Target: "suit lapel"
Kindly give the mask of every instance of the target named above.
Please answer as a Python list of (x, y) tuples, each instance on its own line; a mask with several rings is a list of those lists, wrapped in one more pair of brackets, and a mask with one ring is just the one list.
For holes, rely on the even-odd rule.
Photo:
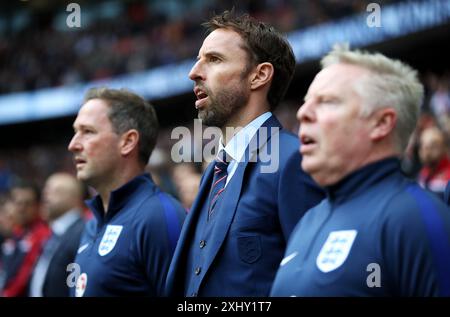
[(210, 188), (212, 180), (214, 163), (210, 163), (205, 172), (199, 188), (199, 191), (187, 216), (183, 225), (178, 242), (172, 261), (176, 265), (173, 267), (175, 271), (171, 277), (173, 280), (173, 286), (178, 285), (185, 285), (176, 281), (180, 278), (177, 275), (184, 273), (187, 256), (186, 252), (189, 248), (197, 226), (198, 221), (203, 205), (207, 198)]

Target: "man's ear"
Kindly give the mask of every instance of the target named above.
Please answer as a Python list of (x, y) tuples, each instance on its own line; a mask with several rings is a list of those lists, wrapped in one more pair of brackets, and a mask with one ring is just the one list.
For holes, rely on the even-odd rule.
[(397, 115), (396, 111), (392, 108), (384, 108), (377, 111), (373, 114), (373, 127), (370, 136), (373, 141), (378, 141), (383, 139), (387, 136), (392, 132), (396, 125), (397, 119)]
[(273, 77), (274, 72), (274, 68), (272, 64), (267, 62), (263, 62), (265, 63), (258, 64), (255, 71), (252, 73), (250, 85), (251, 89), (253, 90), (257, 89), (271, 81)]
[(130, 154), (133, 150), (134, 149), (138, 147), (139, 138), (139, 134), (137, 130), (135, 129), (131, 129), (122, 134), (120, 144), (120, 151), (123, 156), (126, 156)]

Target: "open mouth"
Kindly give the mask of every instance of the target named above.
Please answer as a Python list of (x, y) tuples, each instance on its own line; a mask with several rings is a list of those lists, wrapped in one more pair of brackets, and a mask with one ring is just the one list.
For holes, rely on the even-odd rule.
[(75, 165), (78, 166), (86, 163), (86, 160), (82, 158), (76, 157), (74, 160)]
[(203, 91), (203, 90), (199, 88), (195, 88), (194, 90), (195, 96), (196, 94), (197, 99), (195, 103), (196, 110), (200, 108), (202, 103), (208, 98), (208, 94)]
[(305, 154), (313, 150), (316, 145), (317, 144), (315, 140), (309, 136), (305, 135), (300, 135), (301, 146), (300, 147), (300, 152), (303, 154)]
[(305, 135), (301, 136), (301, 142), (303, 145), (307, 145), (314, 144), (315, 142), (311, 137), (307, 136), (303, 136)]

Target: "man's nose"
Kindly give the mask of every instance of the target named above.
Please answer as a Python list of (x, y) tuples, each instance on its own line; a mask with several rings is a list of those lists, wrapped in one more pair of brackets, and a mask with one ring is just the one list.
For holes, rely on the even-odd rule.
[(202, 69), (202, 65), (200, 60), (196, 62), (192, 68), (189, 73), (189, 78), (194, 81), (200, 80), (204, 80), (205, 78), (204, 73)]
[(72, 138), (68, 146), (68, 150), (72, 152), (76, 152), (76, 151), (80, 150), (81, 146), (80, 142), (79, 144), (78, 136), (76, 133)]

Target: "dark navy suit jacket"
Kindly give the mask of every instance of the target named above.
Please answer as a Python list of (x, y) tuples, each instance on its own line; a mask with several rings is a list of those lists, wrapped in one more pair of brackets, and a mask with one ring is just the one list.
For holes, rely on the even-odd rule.
[[(209, 165), (202, 178), (199, 192), (183, 227), (168, 274), (166, 292), (167, 296), (268, 296), (275, 274), (283, 255), (291, 231), (306, 211), (321, 201), (324, 196), (322, 191), (307, 174), (301, 170), (301, 160), (298, 137), (281, 129), (281, 125), (273, 115), (261, 126), (269, 129), (269, 133), (257, 133), (252, 141), (257, 140), (256, 146), (247, 148), (244, 162), (239, 162), (235, 173), (222, 194), (222, 202), (215, 211), (216, 223), (208, 241), (194, 241), (199, 226), (206, 225), (202, 218), (206, 216), (203, 206), (208, 198), (213, 176), (213, 164)], [(261, 168), (268, 159), (260, 153), (270, 153), (269, 148), (278, 155), (278, 169), (272, 173), (263, 173)], [(201, 250), (202, 266), (197, 268), (193, 274), (187, 267), (189, 253), (200, 246)], [(189, 275), (193, 276), (192, 282), (184, 282), (190, 280)]]
[(67, 266), (75, 261), (76, 254), (82, 233), (85, 225), (84, 221), (81, 217), (73, 223), (61, 237), (54, 253), (50, 261), (46, 276), (44, 281), (42, 293), (44, 297), (68, 297), (70, 292), (69, 288), (66, 281), (68, 275)]
[(450, 205), (450, 181), (449, 181), (446, 186), (446, 187), (444, 195), (444, 200), (447, 205)]

